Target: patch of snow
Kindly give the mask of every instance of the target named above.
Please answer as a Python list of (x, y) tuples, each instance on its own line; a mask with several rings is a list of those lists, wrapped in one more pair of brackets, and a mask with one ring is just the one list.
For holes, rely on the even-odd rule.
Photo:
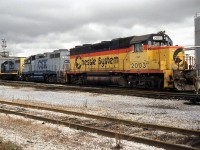
[(167, 124), (175, 126), (180, 127), (195, 129), (199, 129), (200, 119), (200, 105), (187, 105), (183, 103), (187, 101), (170, 100), (154, 99), (129, 96), (114, 95), (104, 94), (96, 94), (87, 92), (69, 91), (59, 91), (53, 92), (55, 91), (40, 90), (32, 88), (17, 88), (6, 86), (0, 86), (0, 97), (10, 100), (15, 100), (19, 99), (21, 100), (42, 102), (54, 105), (53, 104), (70, 107), (75, 107), (83, 109), (88, 111), (91, 109), (100, 109), (104, 110), (104, 115), (110, 115), (116, 117), (120, 116), (125, 117), (132, 120), (137, 120), (143, 122), (150, 122), (162, 124)]
[[(72, 150), (86, 149), (84, 150), (91, 149), (99, 150), (106, 149), (104, 150), (110, 149), (116, 145), (116, 139), (104, 137), (93, 133), (87, 133), (82, 131), (71, 129), (67, 127), (60, 125), (56, 125), (47, 123), (43, 124), (42, 123), (41, 121), (37, 121), (18, 116), (12, 115), (10, 115), (0, 114), (0, 117), (6, 118), (10, 118), (3, 122), (0, 122), (0, 131), (1, 135), (5, 141), (8, 140), (18, 145), (22, 146), (24, 150), (36, 150), (40, 149), (47, 150), (63, 150), (67, 149)], [(134, 149), (141, 150), (163, 150), (163, 149), (145, 145), (143, 144), (133, 142), (121, 140), (120, 142), (123, 147), (123, 149), (130, 150)], [(25, 121), (31, 121), (30, 127), (26, 127), (20, 126), (15, 127), (11, 122), (16, 119), (20, 119), (22, 124), (24, 120)], [(6, 126), (7, 124), (7, 128), (3, 128), (3, 126)], [(32, 129), (30, 130), (26, 130), (30, 128)], [(46, 131), (42, 132), (41, 131), (45, 130)], [(38, 125), (37, 127), (34, 125)]]

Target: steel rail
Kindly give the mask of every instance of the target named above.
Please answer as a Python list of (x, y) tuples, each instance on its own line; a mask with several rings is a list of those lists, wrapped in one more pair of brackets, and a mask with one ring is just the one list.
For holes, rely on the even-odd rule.
[(12, 81), (0, 81), (0, 83), (1, 85), (27, 87), (31, 87), (44, 89), (53, 90), (67, 90), (72, 91), (77, 90), (75, 91), (89, 92), (105, 94), (123, 95), (132, 96), (144, 97), (159, 98), (167, 98), (176, 99), (191, 100), (200, 101), (200, 96), (196, 95), (195, 93), (191, 93), (185, 92), (186, 93), (180, 92), (157, 91), (149, 90), (149, 91), (141, 89), (136, 89), (118, 88), (113, 88), (109, 87), (109, 88), (96, 87), (78, 86), (61, 85), (57, 84), (49, 84), (30, 82)]
[(49, 107), (40, 106), (27, 104), (13, 102), (5, 101), (0, 100), (1, 105), (2, 104), (5, 104), (10, 105), (23, 107), (37, 109), (45, 110), (50, 111), (57, 112), (65, 114), (78, 116), (90, 118), (95, 119), (111, 121), (119, 123), (122, 123), (126, 125), (130, 125), (135, 126), (146, 128), (152, 128), (164, 131), (173, 132), (181, 133), (182, 134), (186, 135), (190, 134), (191, 135), (195, 135), (200, 137), (200, 132), (199, 130), (195, 130), (185, 129), (175, 127), (165, 126), (153, 124), (147, 123), (138, 122), (129, 120), (113, 118), (114, 117), (108, 117), (97, 115), (90, 114), (86, 113), (79, 112), (66, 110), (62, 109), (57, 109)]
[(100, 128), (87, 126), (69, 122), (57, 120), (39, 116), (31, 115), (30, 114), (13, 111), (8, 110), (4, 109), (0, 109), (0, 112), (8, 114), (11, 114), (23, 116), (28, 118), (43, 121), (48, 122), (50, 123), (64, 125), (71, 128), (84, 131), (96, 133), (100, 135), (105, 136), (112, 138), (118, 138), (122, 140), (126, 140), (135, 142), (142, 143), (150, 145), (167, 149), (180, 150), (199, 150), (198, 148), (176, 144), (169, 143), (157, 140), (150, 139), (136, 136), (125, 134), (118, 132), (111, 131), (102, 129)]
[[(125, 94), (127, 93), (140, 92), (144, 93), (143, 92), (147, 93), (152, 94), (152, 92), (154, 92), (158, 94), (166, 94), (173, 93), (180, 96), (181, 95), (185, 96), (190, 95), (194, 95), (196, 94), (185, 92), (187, 93), (180, 92), (176, 92), (162, 91), (158, 90), (158, 91), (153, 90), (141, 89), (126, 88), (114, 87), (100, 87), (82, 86), (72, 85), (54, 84), (41, 83), (35, 82), (28, 82), (16, 81), (0, 80), (0, 84), (3, 85), (13, 86), (36, 87), (44, 88), (49, 89), (54, 89), (56, 88), (66, 90), (81, 90), (85, 91), (92, 90), (100, 92), (102, 92), (98, 90), (103, 90), (103, 92), (116, 92)], [(126, 93), (123, 93), (124, 92)]]

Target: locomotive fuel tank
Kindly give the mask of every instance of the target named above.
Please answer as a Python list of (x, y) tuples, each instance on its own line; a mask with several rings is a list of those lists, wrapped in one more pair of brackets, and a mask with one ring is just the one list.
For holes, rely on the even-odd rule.
[(107, 85), (111, 84), (111, 78), (109, 77), (95, 76), (87, 76), (87, 83), (97, 85)]
[(125, 79), (121, 76), (87, 76), (87, 82), (88, 84), (103, 85), (115, 85), (126, 86), (128, 85)]
[(39, 76), (33, 75), (35, 76), (30, 76), (30, 80), (33, 81), (44, 82), (45, 81), (44, 76)]

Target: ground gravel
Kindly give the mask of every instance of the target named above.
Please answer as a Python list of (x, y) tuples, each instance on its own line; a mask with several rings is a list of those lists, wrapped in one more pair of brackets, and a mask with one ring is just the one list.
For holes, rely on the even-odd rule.
[[(31, 101), (45, 103), (55, 105), (65, 106), (71, 109), (83, 111), (89, 113), (114, 117), (126, 119), (143, 122), (153, 123), (184, 128), (200, 130), (200, 105), (188, 105), (186, 100), (170, 100), (145, 98), (129, 96), (114, 95), (104, 94), (96, 94), (87, 92), (69, 91), (50, 91), (24, 87), (22, 88), (18, 88), (6, 86), (0, 86), (0, 98), (8, 100), (23, 100), (28, 102)], [(108, 143), (112, 143), (105, 149), (109, 149), (116, 143), (110, 139), (99, 137), (95, 139), (107, 139), (108, 141), (97, 142), (97, 147), (91, 147), (95, 144), (92, 142), (89, 147), (86, 141), (81, 142), (81, 146), (79, 148), (85, 145), (85, 149), (104, 149), (103, 144)], [(123, 149), (132, 149), (135, 145), (136, 149), (157, 149), (154, 147), (144, 147), (145, 145), (140, 144), (129, 142), (124, 141)], [(70, 129), (69, 133), (73, 133), (74, 131)], [(46, 143), (45, 145), (50, 145), (50, 143)], [(20, 135), (16, 135), (21, 139)], [(76, 148), (76, 145), (74, 148), (72, 145), (72, 149)], [(8, 135), (12, 135), (11, 133)]]

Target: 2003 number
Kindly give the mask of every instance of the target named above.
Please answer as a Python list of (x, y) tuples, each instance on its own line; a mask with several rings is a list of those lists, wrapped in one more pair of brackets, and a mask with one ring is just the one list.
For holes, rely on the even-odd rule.
[(147, 66), (145, 62), (139, 63), (140, 62), (136, 63), (138, 62), (134, 63), (131, 63), (131, 68), (134, 69), (146, 68)]

